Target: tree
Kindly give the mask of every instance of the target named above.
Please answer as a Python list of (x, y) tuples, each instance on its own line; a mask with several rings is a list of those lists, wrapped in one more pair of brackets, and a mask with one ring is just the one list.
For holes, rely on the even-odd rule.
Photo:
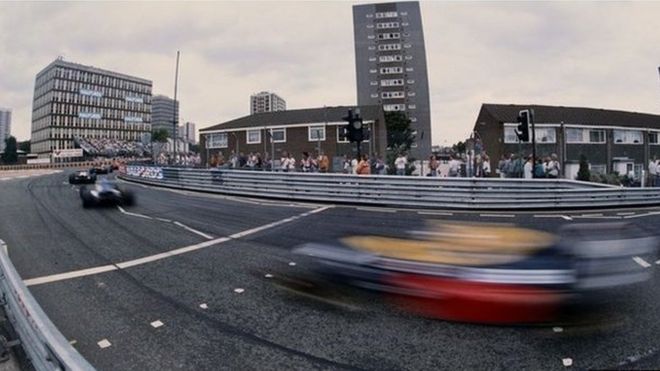
[(27, 141), (24, 141), (18, 142), (18, 150), (24, 151), (26, 153), (30, 153), (31, 151), (31, 143), (28, 139)]
[[(415, 139), (413, 132), (410, 126), (411, 122), (407, 115), (404, 112), (393, 111), (389, 112), (385, 112), (385, 120), (387, 136), (387, 147), (388, 149), (385, 160), (388, 165), (388, 173), (393, 175), (396, 171), (394, 164), (396, 158), (403, 153), (408, 154), (411, 147)], [(411, 174), (415, 169), (413, 164), (414, 158), (408, 157), (408, 165), (406, 169), (406, 174)]]
[(2, 162), (6, 164), (14, 164), (18, 161), (17, 150), (17, 142), (15, 137), (11, 136), (5, 140), (5, 147), (4, 152), (2, 156)]
[(162, 151), (164, 145), (167, 141), (169, 137), (169, 131), (166, 129), (156, 129), (152, 131), (151, 138), (151, 147), (152, 155), (154, 159), (160, 155)]
[(584, 181), (590, 181), (591, 178), (589, 169), (589, 165), (586, 156), (582, 155), (581, 153), (580, 158), (579, 168), (577, 176), (577, 180)]
[(461, 154), (466, 152), (466, 146), (465, 142), (461, 141), (459, 141), (459, 142), (453, 145), (452, 144), (452, 149), (455, 154)]

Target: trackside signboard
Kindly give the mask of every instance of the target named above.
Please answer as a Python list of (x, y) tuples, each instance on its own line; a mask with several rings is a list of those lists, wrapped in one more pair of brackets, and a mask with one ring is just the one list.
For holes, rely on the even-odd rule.
[(76, 149), (65, 149), (53, 150), (53, 158), (69, 158), (82, 157), (83, 155), (83, 150), (80, 148)]
[(163, 172), (162, 168), (158, 167), (138, 166), (134, 166), (130, 165), (126, 167), (126, 174), (131, 176), (154, 179), (163, 179)]

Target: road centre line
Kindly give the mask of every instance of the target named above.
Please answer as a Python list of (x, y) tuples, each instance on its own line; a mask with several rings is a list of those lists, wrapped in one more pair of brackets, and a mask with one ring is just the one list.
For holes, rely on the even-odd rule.
[(480, 214), (480, 217), (507, 217), (512, 218), (516, 216), (512, 214), (511, 214)]
[(225, 237), (218, 238), (200, 243), (188, 246), (153, 255), (114, 264), (111, 264), (79, 270), (56, 274), (24, 280), (25, 286), (32, 286), (55, 282), (103, 273), (116, 270), (124, 269), (183, 254), (198, 250), (250, 235), (288, 223), (314, 214), (322, 212), (334, 206), (325, 206), (291, 217), (274, 222)]
[(644, 268), (647, 268), (651, 266), (652, 265), (640, 257), (638, 256), (636, 256), (632, 258), (634, 261)]
[(418, 211), (417, 213), (420, 215), (434, 215), (449, 216), (453, 216), (453, 213), (445, 212), (441, 212), (423, 211)]
[(573, 220), (573, 218), (567, 215), (551, 214), (536, 214), (532, 216), (536, 218), (562, 218), (566, 220)]
[(654, 211), (643, 214), (640, 214), (625, 216), (622, 218), (627, 219), (636, 218), (650, 216), (656, 215), (660, 215), (660, 211)]
[(357, 210), (365, 211), (378, 212), (391, 213), (395, 213), (398, 211), (395, 209), (375, 208), (367, 207), (356, 207)]

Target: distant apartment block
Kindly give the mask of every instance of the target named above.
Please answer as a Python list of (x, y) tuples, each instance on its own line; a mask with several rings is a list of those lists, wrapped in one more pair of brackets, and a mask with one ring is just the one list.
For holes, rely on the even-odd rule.
[(76, 148), (74, 138), (99, 139), (110, 139), (126, 141), (139, 141), (144, 134), (151, 132), (151, 100), (152, 82), (145, 79), (71, 62), (58, 58), (36, 75), (33, 101), (31, 139), (31, 151), (43, 157), (55, 150)]
[(5, 108), (0, 108), (0, 152), (3, 152), (5, 148), (5, 140), (11, 136), (11, 118), (12, 110)]
[(187, 122), (178, 127), (179, 132), (177, 137), (186, 143), (193, 144), (197, 143), (196, 136), (196, 125), (191, 122)]
[(431, 132), (429, 91), (424, 38), (419, 2), (394, 2), (392, 3), (366, 4), (353, 6), (353, 17), (356, 66), (358, 105), (381, 105), (385, 111), (401, 111), (407, 113), (416, 136), (416, 141), (413, 145), (412, 153), (415, 157), (426, 156), (431, 152)]
[(284, 99), (274, 93), (264, 91), (256, 94), (251, 95), (250, 100), (250, 114), (266, 112), (282, 111), (286, 110), (286, 103)]
[(174, 135), (174, 128), (176, 124), (178, 127), (179, 113), (179, 102), (173, 99), (163, 95), (155, 95), (152, 99), (152, 130), (166, 129), (168, 132), (171, 139)]

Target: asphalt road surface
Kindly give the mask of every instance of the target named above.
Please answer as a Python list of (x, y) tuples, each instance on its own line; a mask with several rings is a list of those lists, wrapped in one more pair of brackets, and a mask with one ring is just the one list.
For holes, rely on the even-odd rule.
[[(606, 317), (586, 316), (581, 321), (533, 326), (489, 326), (448, 322), (409, 314), (374, 294), (348, 290), (302, 290), (277, 278), (306, 276), (306, 263), (290, 254), (293, 247), (309, 241), (323, 241), (354, 234), (403, 235), (432, 219), (509, 223), (555, 232), (561, 225), (579, 222), (628, 221), (649, 229), (660, 229), (659, 209), (561, 213), (472, 213), (419, 211), (289, 203), (198, 194), (126, 184), (136, 193), (137, 205), (129, 208), (82, 209), (77, 187), (67, 184), (67, 172), (23, 178), (5, 177), (0, 182), (0, 238), (7, 243), (11, 260), (46, 313), (79, 352), (100, 370), (337, 369), (483, 369), (660, 368), (660, 286), (657, 278), (634, 289), (614, 291)], [(660, 265), (651, 259), (645, 267), (631, 260), (636, 269), (660, 270)]]

